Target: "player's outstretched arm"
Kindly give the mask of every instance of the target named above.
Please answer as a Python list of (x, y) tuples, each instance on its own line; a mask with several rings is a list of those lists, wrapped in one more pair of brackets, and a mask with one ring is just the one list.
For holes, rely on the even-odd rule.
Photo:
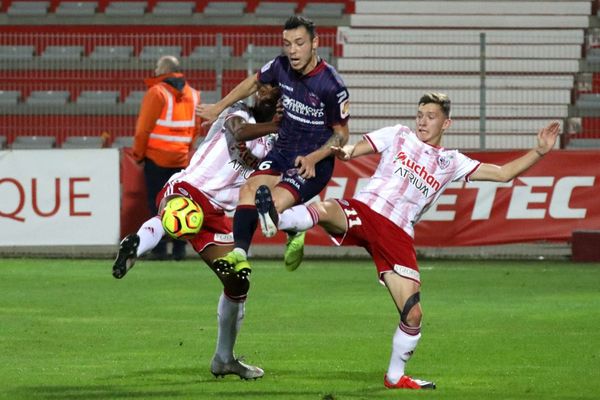
[(332, 146), (331, 150), (334, 156), (341, 160), (345, 161), (365, 155), (372, 154), (376, 152), (368, 141), (363, 139), (354, 145), (347, 145), (340, 147)]
[(274, 121), (259, 123), (249, 123), (240, 117), (230, 117), (225, 123), (226, 129), (233, 134), (234, 138), (238, 141), (248, 141), (273, 133), (277, 132), (279, 123)]
[(237, 102), (248, 97), (257, 91), (258, 87), (258, 79), (257, 75), (251, 75), (244, 80), (223, 98), (214, 104), (201, 104), (196, 107), (196, 115), (210, 123), (214, 122), (218, 118), (219, 114), (232, 105)]
[(476, 171), (471, 175), (470, 179), (480, 181), (508, 182), (524, 172), (538, 161), (553, 148), (557, 140), (560, 128), (560, 122), (554, 121), (539, 130), (537, 136), (538, 145), (522, 156), (511, 161), (501, 166), (492, 164), (482, 163)]

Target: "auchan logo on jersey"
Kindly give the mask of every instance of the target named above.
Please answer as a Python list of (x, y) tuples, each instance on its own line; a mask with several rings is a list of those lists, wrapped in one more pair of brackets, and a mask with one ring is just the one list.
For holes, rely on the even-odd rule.
[(430, 187), (434, 190), (437, 191), (441, 189), (441, 184), (436, 178), (428, 173), (425, 166), (422, 165), (409, 158), (405, 152), (401, 151), (397, 153), (394, 159), (395, 162), (399, 162), (401, 165), (406, 167), (408, 171), (400, 167), (394, 172), (399, 173), (404, 177), (407, 177), (415, 186), (427, 196), (428, 191), (425, 192), (421, 186), (417, 185), (415, 181), (415, 175), (411, 174), (407, 176), (407, 172), (412, 172), (422, 179)]

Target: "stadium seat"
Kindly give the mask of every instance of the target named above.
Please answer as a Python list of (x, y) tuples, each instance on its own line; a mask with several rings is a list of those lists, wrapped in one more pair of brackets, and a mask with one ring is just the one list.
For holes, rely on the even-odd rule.
[(103, 139), (99, 136), (68, 136), (62, 144), (61, 148), (66, 149), (95, 149), (103, 147)]
[(50, 149), (54, 147), (56, 141), (54, 136), (17, 136), (13, 142), (10, 148), (19, 150), (26, 149)]
[(29, 105), (60, 106), (65, 105), (70, 97), (70, 93), (67, 91), (32, 91), (27, 99), (25, 103)]
[(96, 46), (93, 51), (89, 54), (89, 58), (95, 60), (128, 60), (131, 58), (134, 49), (133, 46)]
[(0, 90), (0, 106), (13, 105), (19, 104), (18, 103), (21, 95), (20, 91), (6, 91)]
[(344, 11), (345, 5), (344, 3), (307, 3), (303, 10), (302, 9), (302, 14), (312, 18), (316, 17), (320, 17), (337, 18), (342, 17)]
[(585, 138), (575, 138), (569, 140), (567, 147), (573, 149), (584, 149), (600, 148), (600, 139), (592, 138), (593, 139)]
[(113, 105), (117, 103), (119, 96), (119, 91), (81, 91), (76, 101), (76, 104), (81, 105)]
[(48, 10), (50, 3), (49, 1), (13, 1), (7, 10), (7, 16), (43, 16), (47, 15)]
[(221, 99), (221, 94), (217, 91), (201, 91), (201, 103), (206, 104), (213, 104), (217, 102), (217, 101)]
[(207, 16), (232, 17), (240, 17), (244, 15), (244, 11), (246, 6), (246, 2), (209, 2), (204, 9), (203, 14)]
[(333, 50), (331, 47), (325, 46), (319, 46), (317, 49), (317, 54), (327, 61), (331, 60), (333, 56)]
[(233, 48), (230, 46), (224, 46), (220, 47), (214, 46), (196, 46), (193, 51), (188, 55), (189, 59), (194, 60), (214, 60), (218, 58), (225, 60), (231, 59), (233, 52)]
[(34, 46), (24, 45), (17, 45), (15, 46), (0, 46), (0, 60), (15, 61), (29, 61), (33, 59), (34, 50)]
[(600, 64), (600, 48), (596, 47), (588, 48), (585, 59), (588, 63), (595, 64)]
[(153, 8), (152, 13), (157, 16), (191, 16), (195, 10), (196, 2), (164, 1), (161, 1), (156, 3), (155, 7)]
[(55, 14), (58, 16), (70, 16), (77, 17), (94, 16), (98, 3), (86, 1), (87, 2), (66, 1), (62, 1), (55, 10)]
[(582, 108), (600, 108), (600, 93), (583, 93), (579, 95), (579, 96), (576, 102), (576, 106)]
[(146, 92), (144, 91), (131, 91), (125, 99), (123, 104), (134, 105), (140, 105), (144, 96)]
[(63, 61), (64, 60), (79, 60), (84, 52), (84, 46), (68, 46), (48, 45), (44, 50), (41, 56), (42, 59), (47, 60)]
[(282, 53), (282, 48), (279, 46), (255, 46), (250, 44), (244, 52), (242, 57), (247, 60), (251, 60), (263, 63), (268, 61), (276, 57)]
[(295, 9), (297, 8), (297, 4), (294, 2), (260, 2), (258, 6), (255, 10), (255, 15), (258, 17), (288, 17), (295, 14)]
[(114, 138), (114, 140), (111, 147), (114, 148), (132, 147), (133, 145), (133, 136), (119, 136)]
[(181, 57), (182, 47), (180, 46), (144, 46), (140, 53), (139, 58), (144, 61), (155, 61), (162, 56), (167, 55), (171, 55), (177, 57)]
[(110, 16), (124, 16), (128, 17), (143, 16), (146, 10), (147, 6), (147, 2), (143, 1), (114, 1), (109, 3), (105, 10), (105, 15)]

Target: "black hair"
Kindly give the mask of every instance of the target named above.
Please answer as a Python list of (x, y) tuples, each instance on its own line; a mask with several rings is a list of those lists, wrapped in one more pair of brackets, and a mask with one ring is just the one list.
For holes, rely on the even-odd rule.
[(290, 30), (298, 28), (302, 26), (306, 29), (309, 34), (311, 41), (317, 35), (315, 25), (313, 21), (306, 17), (294, 15), (294, 16), (289, 17), (286, 21), (284, 25), (284, 30)]

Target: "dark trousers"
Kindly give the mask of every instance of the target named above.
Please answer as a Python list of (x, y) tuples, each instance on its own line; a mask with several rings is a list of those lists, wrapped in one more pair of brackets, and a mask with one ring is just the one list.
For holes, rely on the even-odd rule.
[[(180, 171), (183, 168), (168, 168), (159, 166), (151, 160), (146, 157), (144, 164), (144, 174), (147, 192), (147, 202), (152, 215), (158, 215), (158, 209), (156, 203), (156, 197), (170, 177), (175, 173)], [(186, 242), (178, 240), (173, 240), (173, 253), (174, 257), (184, 257)], [(164, 237), (158, 245), (153, 249), (153, 253), (160, 257), (166, 256), (167, 237)]]

